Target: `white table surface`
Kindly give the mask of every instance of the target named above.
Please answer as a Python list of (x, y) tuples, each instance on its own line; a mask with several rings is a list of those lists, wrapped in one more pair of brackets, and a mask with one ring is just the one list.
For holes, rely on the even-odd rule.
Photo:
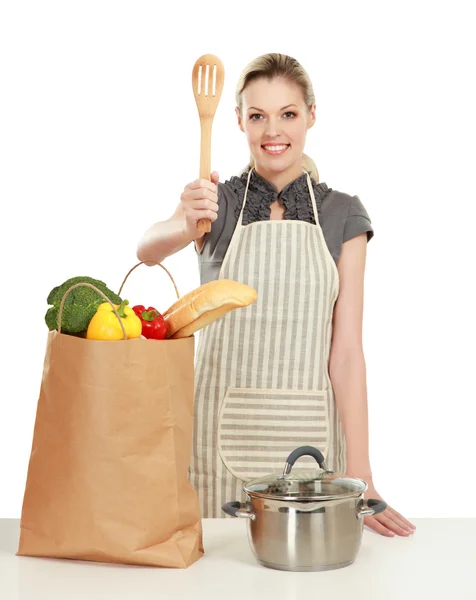
[(247, 537), (246, 522), (236, 519), (205, 519), (203, 523), (205, 556), (187, 569), (170, 569), (114, 565), (76, 561), (15, 556), (19, 534), (19, 520), (0, 519), (0, 600), (157, 600), (161, 599), (254, 600), (293, 600), (297, 599), (354, 600), (476, 600), (476, 519), (410, 519), (417, 527), (416, 533), (408, 538), (385, 538), (365, 528), (360, 552), (352, 565), (333, 571), (300, 573), (279, 571), (259, 566), (251, 553)]

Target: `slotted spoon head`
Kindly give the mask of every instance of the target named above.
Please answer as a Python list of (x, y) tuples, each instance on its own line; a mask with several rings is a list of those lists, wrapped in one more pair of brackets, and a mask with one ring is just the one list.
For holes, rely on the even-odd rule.
[(213, 119), (222, 93), (224, 82), (224, 67), (220, 59), (216, 56), (212, 54), (205, 54), (198, 59), (193, 67), (192, 78), (193, 91), (195, 98), (200, 118), (206, 118)]
[[(216, 56), (212, 54), (205, 54), (198, 59), (193, 67), (192, 76), (192, 81), (193, 91), (199, 115), (201, 128), (200, 163), (200, 178), (210, 180), (211, 158), (211, 135), (213, 119), (222, 93), (224, 82), (224, 67), (220, 59)], [(197, 222), (197, 227), (200, 232), (207, 232), (211, 231), (211, 222), (207, 219), (202, 219)]]

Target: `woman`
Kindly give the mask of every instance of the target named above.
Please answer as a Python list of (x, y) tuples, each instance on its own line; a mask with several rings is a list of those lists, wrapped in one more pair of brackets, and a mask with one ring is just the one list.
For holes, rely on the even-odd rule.
[[(222, 517), (221, 506), (227, 501), (243, 499), (241, 482), (282, 468), (290, 449), (309, 444), (319, 448), (334, 471), (363, 479), (370, 485), (365, 497), (381, 498), (373, 484), (369, 459), (365, 361), (362, 346), (363, 286), (367, 243), (373, 235), (370, 219), (358, 196), (349, 196), (320, 183), (316, 166), (303, 152), (307, 131), (315, 123), (316, 107), (312, 84), (302, 66), (292, 57), (270, 53), (256, 59), (243, 71), (236, 93), (238, 127), (246, 134), (251, 154), (250, 164), (241, 175), (219, 184), (217, 172), (212, 173), (211, 180), (196, 180), (186, 186), (174, 215), (166, 221), (154, 224), (144, 235), (136, 252), (140, 261), (160, 261), (195, 241), (202, 284), (213, 279), (233, 279), (250, 285), (258, 291), (258, 300), (248, 308), (236, 310), (202, 330), (196, 359), (195, 422), (190, 478), (199, 495), (203, 517)], [(367, 526), (384, 535), (410, 535), (415, 527), (389, 506), (384, 513), (364, 519)], [(197, 223), (202, 217), (212, 220), (210, 233), (199, 233)], [(307, 466), (312, 459), (302, 458), (299, 462)]]

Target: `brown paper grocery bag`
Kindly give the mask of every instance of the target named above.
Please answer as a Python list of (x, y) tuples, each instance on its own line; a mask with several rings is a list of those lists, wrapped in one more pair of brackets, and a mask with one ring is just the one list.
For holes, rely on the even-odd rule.
[(49, 331), (21, 518), (21, 531), (17, 555), (76, 559), (116, 563), (186, 568), (203, 556), (201, 520), (198, 498), (188, 479), (192, 439), (194, 383), (194, 338), (158, 341), (141, 339), (118, 341), (94, 341), (63, 334), (59, 331)]

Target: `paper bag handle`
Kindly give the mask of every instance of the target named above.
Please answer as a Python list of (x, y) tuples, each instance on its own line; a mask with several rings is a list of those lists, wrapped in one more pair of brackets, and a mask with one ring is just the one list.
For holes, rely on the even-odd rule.
[[(163, 264), (157, 262), (151, 261), (147, 261), (148, 263), (152, 262), (156, 265), (161, 267), (169, 276), (174, 286), (177, 297), (177, 299), (180, 299), (180, 297), (178, 289), (174, 280), (174, 279), (171, 274)], [(142, 261), (138, 263), (133, 267), (132, 267), (125, 277), (118, 292), (119, 297), (120, 296), (124, 285), (129, 276), (132, 272), (134, 270), (139, 266), (142, 264), (145, 264), (145, 261)]]
[(58, 315), (58, 333), (61, 333), (61, 325), (63, 309), (65, 301), (70, 292), (74, 289), (78, 287), (86, 286), (92, 288), (102, 296), (106, 302), (110, 304), (113, 310), (119, 321), (125, 340), (127, 340), (127, 335), (122, 320), (117, 311), (114, 305), (111, 301), (103, 292), (93, 285), (85, 282), (83, 283), (78, 283), (69, 288), (63, 296), (60, 305)]

